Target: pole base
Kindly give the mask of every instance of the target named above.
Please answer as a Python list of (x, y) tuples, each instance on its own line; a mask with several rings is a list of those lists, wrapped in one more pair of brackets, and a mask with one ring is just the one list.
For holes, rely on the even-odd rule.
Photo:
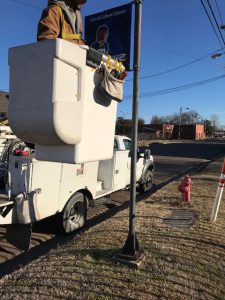
[(114, 256), (114, 260), (120, 263), (136, 269), (140, 268), (142, 264), (143, 264), (145, 260), (145, 256), (143, 252), (144, 251), (137, 251), (133, 256), (120, 253)]
[(131, 234), (129, 233), (126, 241), (122, 250), (122, 254), (124, 255), (131, 256), (135, 256), (135, 253), (138, 252), (139, 252), (140, 248), (136, 233), (137, 232), (135, 232)]
[(133, 234), (129, 234), (124, 246), (121, 252), (114, 256), (114, 259), (119, 262), (134, 268), (139, 268), (145, 259), (145, 256), (142, 250), (140, 250), (140, 248), (138, 240), (135, 231)]

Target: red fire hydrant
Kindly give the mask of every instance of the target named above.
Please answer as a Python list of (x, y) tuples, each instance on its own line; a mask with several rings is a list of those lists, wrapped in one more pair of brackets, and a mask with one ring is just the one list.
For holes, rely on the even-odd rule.
[(182, 194), (183, 203), (184, 202), (190, 202), (191, 198), (190, 195), (191, 197), (191, 179), (189, 175), (186, 175), (181, 181), (179, 185), (178, 189)]

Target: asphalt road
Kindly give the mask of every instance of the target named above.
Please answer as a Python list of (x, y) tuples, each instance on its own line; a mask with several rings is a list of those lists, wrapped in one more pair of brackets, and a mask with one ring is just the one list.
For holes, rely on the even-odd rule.
[(156, 169), (155, 176), (155, 183), (159, 184), (168, 179), (182, 172), (200, 164), (211, 160), (216, 157), (222, 153), (225, 153), (225, 140), (220, 140), (220, 142), (195, 142), (173, 143), (164, 143), (166, 144), (158, 143), (154, 143), (150, 145), (151, 152), (154, 157), (155, 165)]
[[(220, 143), (205, 143), (194, 142), (177, 143), (163, 144), (155, 143), (150, 146), (151, 151), (154, 157), (156, 170), (154, 178), (155, 188), (159, 188), (169, 182), (174, 178), (181, 176), (183, 172), (188, 172), (193, 168), (203, 163), (206, 163), (219, 155), (225, 154), (225, 141), (220, 141)], [(0, 277), (8, 274), (22, 265), (26, 264), (49, 251), (53, 248), (60, 244), (62, 244), (76, 237), (77, 233), (66, 236), (64, 236), (57, 234), (53, 217), (38, 223), (34, 226), (31, 241), (31, 250), (27, 253), (21, 253), (23, 252), (5, 240), (5, 228), (0, 226)], [(129, 191), (121, 191), (113, 194), (112, 197), (112, 204), (107, 207), (103, 205), (89, 210), (89, 211), (87, 224), (85, 230), (97, 224), (115, 214), (120, 210), (126, 208), (129, 204)], [(137, 197), (137, 201), (141, 200), (145, 197), (149, 197), (151, 193), (143, 195), (139, 194)]]
[(164, 143), (166, 144), (158, 143), (154, 143), (150, 144), (150, 148), (153, 155), (161, 156), (178, 157), (182, 157), (200, 159), (211, 159), (216, 155), (222, 152), (225, 152), (225, 138), (224, 140), (220, 140), (217, 142), (214, 141), (210, 142), (201, 142), (195, 141), (197, 142), (169, 143)]

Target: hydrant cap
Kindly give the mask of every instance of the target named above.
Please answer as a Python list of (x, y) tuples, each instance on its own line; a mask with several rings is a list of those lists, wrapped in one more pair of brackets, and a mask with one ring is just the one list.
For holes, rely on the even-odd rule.
[(188, 176), (187, 174), (185, 178), (186, 182), (190, 183), (191, 181), (189, 174)]

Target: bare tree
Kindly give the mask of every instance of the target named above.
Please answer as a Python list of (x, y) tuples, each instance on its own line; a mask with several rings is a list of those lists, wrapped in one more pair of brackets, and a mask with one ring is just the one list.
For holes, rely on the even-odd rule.
[[(191, 111), (183, 112), (181, 115), (181, 124), (185, 125), (198, 124), (203, 122), (202, 118), (199, 113), (193, 110), (189, 110)], [(180, 114), (178, 113), (174, 113), (170, 118), (170, 123), (173, 124), (179, 124), (180, 120)]]
[[(169, 124), (178, 125), (180, 121), (180, 114), (181, 113), (177, 112), (170, 115), (160, 117), (156, 115), (152, 116), (151, 122), (149, 123), (154, 124)], [(181, 124), (187, 125), (203, 123), (203, 120), (200, 114), (197, 112), (193, 110), (189, 110), (191, 111), (182, 112), (181, 117)]]
[(145, 124), (145, 120), (143, 118), (139, 118), (138, 121), (138, 126), (141, 126)]
[(207, 119), (206, 119), (202, 121), (204, 122), (203, 123), (205, 127), (206, 136), (213, 137), (211, 136), (215, 135), (215, 127), (213, 126), (212, 125), (211, 121)]
[[(132, 120), (130, 119), (125, 119), (122, 117), (118, 117), (116, 123), (116, 134), (122, 135), (126, 135), (130, 137), (131, 137), (132, 131)], [(145, 120), (141, 118), (139, 118), (138, 121), (138, 126), (140, 127), (144, 125), (145, 124)]]
[(161, 117), (157, 116), (158, 115), (153, 115), (151, 119), (150, 124), (161, 124), (162, 122), (162, 121)]
[(212, 114), (210, 119), (211, 121), (211, 125), (214, 126), (215, 129), (219, 127), (219, 119), (218, 115), (214, 113), (215, 114)]
[(184, 113), (182, 117), (183, 121), (184, 120), (183, 124), (196, 124), (201, 123), (203, 122), (202, 118), (199, 113), (193, 110), (191, 110), (189, 111)]

